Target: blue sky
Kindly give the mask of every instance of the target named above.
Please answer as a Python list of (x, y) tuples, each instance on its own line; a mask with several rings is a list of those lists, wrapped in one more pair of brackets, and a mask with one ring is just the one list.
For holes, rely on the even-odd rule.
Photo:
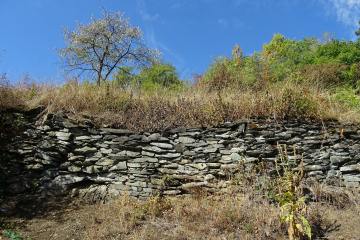
[(183, 78), (191, 78), (192, 74), (202, 73), (217, 56), (229, 55), (233, 46), (238, 42), (246, 54), (259, 50), (265, 42), (269, 41), (274, 33), (281, 33), (290, 38), (299, 39), (310, 36), (321, 38), (324, 32), (330, 32), (335, 38), (346, 39), (354, 39), (353, 32), (360, 17), (360, 0), (0, 0), (0, 72), (6, 72), (13, 82), (28, 74), (38, 82), (62, 83), (65, 78), (56, 49), (64, 47), (63, 30), (67, 28), (73, 29), (77, 23), (87, 23), (92, 16), (101, 16), (102, 9), (124, 12), (132, 24), (139, 26), (143, 31), (146, 43), (151, 47), (159, 49), (163, 54), (164, 60), (175, 65)]

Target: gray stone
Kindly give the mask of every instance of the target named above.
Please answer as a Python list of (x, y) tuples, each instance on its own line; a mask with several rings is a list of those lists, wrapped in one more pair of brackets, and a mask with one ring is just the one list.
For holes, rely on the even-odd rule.
[(195, 152), (191, 151), (187, 151), (183, 152), (183, 155), (186, 156), (194, 156), (197, 154)]
[(208, 182), (190, 182), (192, 183), (187, 183), (182, 185), (181, 188), (183, 189), (187, 189), (185, 190), (190, 189), (196, 187), (200, 187), (207, 186), (208, 184)]
[(225, 155), (230, 155), (232, 152), (231, 151), (226, 149), (227, 150), (220, 150), (220, 154)]
[(67, 132), (56, 132), (55, 135), (59, 140), (65, 141), (69, 141), (72, 136), (72, 134)]
[(145, 146), (147, 147), (143, 147), (142, 149), (149, 152), (160, 153), (162, 153), (167, 152), (167, 151), (155, 146)]
[(360, 175), (344, 175), (343, 177), (344, 181), (349, 182), (360, 182)]
[(258, 158), (250, 157), (246, 157), (244, 160), (244, 162), (245, 164), (254, 163), (260, 160)]
[(224, 170), (234, 170), (239, 168), (239, 165), (237, 164), (222, 164), (220, 168)]
[(110, 171), (122, 170), (126, 170), (127, 168), (126, 162), (120, 162), (114, 166), (110, 168)]
[(101, 172), (102, 170), (102, 166), (90, 166), (86, 167), (84, 170), (83, 168), (83, 172), (90, 174), (96, 174)]
[(196, 164), (192, 164), (188, 165), (199, 170), (203, 170), (207, 169), (207, 164), (203, 163), (198, 163)]
[(101, 158), (97, 157), (92, 157), (90, 158), (86, 158), (84, 162), (86, 163), (84, 164), (92, 164), (96, 162)]
[(44, 169), (44, 166), (41, 164), (37, 163), (37, 164), (28, 165), (27, 164), (26, 169), (31, 170), (40, 170)]
[(77, 172), (81, 172), (82, 168), (77, 166), (69, 166), (68, 169), (69, 172), (75, 172), (73, 173)]
[(131, 157), (135, 157), (140, 155), (140, 153), (139, 152), (127, 151), (126, 152), (126, 156)]
[(177, 158), (181, 156), (181, 154), (179, 153), (167, 153), (165, 154), (160, 154), (162, 155), (157, 154), (156, 157), (160, 158), (171, 159)]
[(246, 148), (242, 146), (243, 147), (231, 148), (230, 151), (232, 153), (241, 153), (245, 152)]
[(209, 147), (211, 148), (206, 148), (202, 151), (205, 153), (214, 153), (218, 151), (220, 149), (216, 147)]
[(158, 133), (155, 133), (151, 134), (151, 135), (147, 137), (149, 141), (155, 141), (159, 139), (160, 139), (161, 135)]
[(99, 135), (91, 135), (91, 139), (95, 140), (99, 140), (103, 138), (103, 136)]
[(90, 140), (93, 138), (89, 136), (78, 136), (74, 138), (76, 139), (74, 140), (79, 141)]
[(86, 178), (74, 175), (59, 175), (61, 176), (57, 176), (53, 181), (54, 184), (59, 185), (67, 185), (76, 183), (81, 182)]
[(142, 150), (141, 155), (146, 156), (152, 157), (155, 156), (155, 153), (151, 152), (143, 151)]
[(100, 130), (106, 133), (118, 135), (129, 135), (133, 134), (133, 132), (129, 130), (124, 129), (120, 129), (106, 128), (101, 128)]
[(207, 166), (212, 169), (215, 169), (220, 168), (221, 164), (222, 163), (207, 163)]
[(84, 161), (85, 159), (85, 157), (83, 156), (71, 156), (67, 159), (70, 161)]
[(86, 146), (82, 148), (78, 148), (74, 150), (75, 153), (82, 154), (89, 154), (97, 152), (97, 149), (93, 147), (90, 147)]
[(234, 161), (239, 161), (243, 158), (237, 153), (232, 153), (230, 156), (231, 160)]
[(144, 188), (147, 187), (147, 183), (145, 182), (139, 181), (135, 181), (137, 182), (130, 182), (126, 183), (126, 185), (131, 186), (140, 187)]
[(210, 181), (215, 179), (215, 176), (211, 174), (207, 174), (204, 179), (206, 181)]
[(337, 165), (339, 165), (347, 162), (351, 160), (351, 158), (347, 156), (331, 156), (330, 159), (331, 163)]
[(306, 165), (308, 166), (304, 166), (304, 170), (307, 171), (321, 171), (326, 170), (326, 167), (325, 166), (317, 165)]
[(161, 192), (165, 195), (177, 195), (181, 194), (181, 191), (179, 190), (168, 190)]
[(24, 155), (33, 153), (33, 150), (29, 149), (30, 150), (18, 149), (17, 151), (20, 155)]
[(232, 162), (232, 158), (230, 157), (231, 156), (226, 155), (222, 156), (220, 161), (218, 162), (223, 163), (231, 163)]
[(142, 165), (139, 163), (127, 163), (127, 166), (130, 168), (140, 168)]
[(182, 159), (180, 162), (180, 164), (188, 164), (192, 162), (191, 160), (187, 159)]
[(45, 140), (46, 141), (42, 141), (39, 145), (39, 149), (40, 148), (45, 150), (50, 149), (55, 147), (53, 143), (50, 142)]
[(113, 150), (111, 149), (101, 148), (100, 151), (102, 154), (109, 154), (113, 152)]
[(340, 171), (344, 173), (353, 172), (360, 172), (360, 164), (354, 164), (356, 165), (351, 165), (340, 167)]
[(188, 137), (179, 137), (178, 140), (180, 143), (186, 144), (190, 144), (195, 142), (195, 139)]
[(160, 161), (156, 158), (147, 157), (143, 157), (141, 158), (136, 158), (132, 160), (130, 161), (132, 162), (134, 162), (145, 163), (143, 162), (156, 163)]
[(308, 176), (311, 177), (323, 175), (323, 172), (321, 171), (312, 171), (308, 173)]
[(115, 161), (111, 159), (105, 158), (103, 158), (96, 162), (96, 165), (101, 166), (110, 166), (114, 165)]
[(127, 136), (119, 136), (121, 137), (116, 137), (111, 140), (110, 143), (110, 144), (114, 145), (115, 144), (123, 144), (129, 140), (129, 137)]
[(155, 146), (162, 149), (173, 149), (173, 145), (172, 144), (157, 142), (151, 142), (150, 144), (153, 146)]
[(123, 191), (127, 191), (129, 190), (129, 186), (124, 185), (126, 184), (120, 183), (114, 183), (116, 184), (112, 184), (111, 187), (115, 189)]

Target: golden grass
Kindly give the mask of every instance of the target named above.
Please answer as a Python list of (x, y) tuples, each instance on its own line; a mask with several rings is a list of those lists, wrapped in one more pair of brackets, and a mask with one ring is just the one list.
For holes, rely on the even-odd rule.
[[(279, 220), (280, 210), (275, 204), (271, 204), (265, 199), (249, 194), (210, 195), (200, 194), (173, 198), (152, 198), (146, 201), (142, 201), (124, 196), (115, 201), (106, 204), (88, 205), (79, 204), (76, 208), (71, 207), (59, 212), (52, 212), (45, 216), (24, 221), (20, 220), (13, 221), (23, 225), (17, 229), (21, 236), (40, 240), (44, 239), (63, 240), (71, 239), (102, 240), (123, 239), (140, 240), (175, 239), (173, 240), (204, 239), (220, 240), (225, 239), (287, 239), (285, 226)], [(360, 233), (356, 223), (360, 221), (360, 209), (358, 204), (348, 204), (340, 208), (329, 203), (324, 201), (308, 204), (307, 217), (313, 227), (314, 240), (322, 237), (326, 239), (355, 239)]]
[(227, 121), (234, 121), (254, 117), (268, 117), (280, 120), (286, 118), (315, 119), (319, 120), (328, 119), (336, 119), (346, 122), (359, 122), (360, 110), (350, 108), (335, 100), (330, 91), (310, 86), (288, 82), (272, 84), (255, 89), (250, 88), (238, 89), (230, 89), (214, 92), (210, 92), (200, 87), (194, 87), (176, 92), (163, 90), (159, 90), (147, 92), (135, 91), (126, 91), (110, 85), (97, 86), (89, 84), (79, 84), (75, 82), (70, 82), (60, 87), (33, 86), (25, 88), (4, 88), (0, 100), (0, 109), (22, 105), (28, 108), (42, 106), (46, 109), (46, 113), (54, 113), (60, 111), (66, 112), (69, 116), (78, 120), (88, 118), (98, 125), (106, 125), (131, 129), (138, 131), (146, 131), (161, 130), (178, 126), (187, 127), (212, 126)]
[(25, 103), (22, 100), (22, 98), (20, 92), (13, 88), (11, 88), (7, 86), (1, 86), (0, 84), (0, 110), (15, 109), (17, 109), (23, 107)]

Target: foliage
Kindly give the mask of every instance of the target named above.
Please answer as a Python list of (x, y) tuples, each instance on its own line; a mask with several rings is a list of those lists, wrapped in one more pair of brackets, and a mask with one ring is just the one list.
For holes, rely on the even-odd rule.
[(279, 204), (281, 211), (281, 221), (287, 224), (289, 240), (301, 239), (306, 236), (308, 239), (312, 239), (312, 233), (311, 226), (305, 216), (307, 207), (305, 201), (305, 197), (302, 190), (302, 183), (304, 175), (302, 159), (298, 170), (295, 170), (297, 156), (294, 146), (294, 157), (295, 161), (291, 162), (288, 155), (286, 145), (278, 145), (279, 155), (278, 159), (276, 159), (276, 167), (278, 176), (277, 181), (277, 190), (276, 199)]
[(261, 54), (265, 63), (270, 67), (271, 81), (280, 81), (286, 79), (286, 77), (294, 71), (302, 67), (303, 66), (312, 62), (312, 56), (315, 50), (319, 43), (314, 39), (305, 39), (301, 41), (297, 41), (285, 38), (282, 34), (275, 34), (273, 38), (269, 43), (264, 45), (263, 49)]
[(184, 82), (180, 80), (176, 71), (175, 67), (170, 64), (159, 63), (155, 63), (148, 67), (141, 69), (141, 71), (135, 74), (134, 68), (128, 67), (123, 67), (119, 68), (118, 72), (115, 76), (113, 82), (116, 86), (120, 86), (121, 88), (125, 90), (129, 89), (134, 90), (139, 89), (147, 91), (151, 91), (164, 89), (169, 90), (169, 89), (176, 90), (181, 90), (184, 86)]
[(341, 103), (346, 107), (351, 108), (349, 109), (359, 110), (360, 108), (360, 97), (356, 92), (356, 90), (349, 86), (343, 86), (345, 87), (340, 87), (335, 90), (334, 93), (335, 91), (334, 97), (336, 101)]
[(92, 19), (92, 23), (85, 25), (80, 25), (73, 31), (66, 31), (65, 34), (66, 47), (60, 50), (60, 54), (64, 61), (67, 68), (71, 70), (76, 70), (81, 74), (85, 72), (95, 73), (97, 84), (100, 85), (101, 81), (107, 80), (113, 72), (118, 66), (139, 65), (137, 64), (145, 65), (154, 61), (159, 53), (146, 47), (143, 42), (142, 38), (142, 34), (139, 28), (131, 26), (122, 13), (114, 13), (104, 12), (103, 17), (99, 19)]
[(251, 57), (247, 58), (242, 55), (242, 52), (239, 46), (235, 46), (233, 50), (232, 58), (223, 57), (216, 59), (214, 63), (210, 66), (208, 70), (204, 75), (201, 80), (204, 85), (206, 85), (209, 90), (215, 90), (217, 91), (228, 88), (252, 85), (256, 80), (255, 73), (256, 57)]
[(151, 66), (147, 68), (145, 68), (139, 73), (138, 77), (138, 81), (142, 89), (147, 90), (153, 90), (161, 88), (167, 88), (167, 89), (171, 88), (176, 89), (176, 88), (180, 88), (184, 85), (183, 84), (180, 80), (176, 71), (175, 67), (169, 64), (163, 64), (157, 63), (159, 64), (154, 64)]
[(116, 86), (120, 87), (125, 90), (131, 88), (134, 84), (136, 81), (136, 77), (134, 73), (133, 72), (134, 68), (132, 67), (126, 66), (122, 66), (121, 68), (120, 66), (114, 77), (114, 79), (113, 81)]
[(6, 237), (10, 240), (22, 240), (23, 238), (17, 233), (11, 230), (4, 230), (3, 233), (4, 236)]
[(208, 89), (213, 90), (229, 88), (258, 87), (266, 86), (270, 83), (280, 82), (291, 80), (297, 75), (297, 80), (322, 87), (329, 88), (349, 84), (354, 87), (357, 85), (360, 78), (360, 41), (343, 41), (332, 39), (322, 42), (314, 38), (306, 38), (302, 40), (295, 40), (287, 38), (280, 34), (275, 34), (269, 43), (265, 43), (261, 51), (248, 56), (241, 54), (237, 56), (219, 58), (211, 65), (202, 78), (202, 85), (206, 85)]

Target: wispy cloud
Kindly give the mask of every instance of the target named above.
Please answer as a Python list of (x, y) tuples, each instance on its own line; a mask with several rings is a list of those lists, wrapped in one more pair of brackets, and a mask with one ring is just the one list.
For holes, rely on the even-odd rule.
[(228, 20), (227, 20), (223, 18), (219, 18), (217, 21), (218, 24), (224, 27), (228, 27), (229, 23)]
[(328, 11), (333, 12), (336, 14), (338, 20), (352, 29), (356, 27), (357, 23), (360, 19), (360, 0), (319, 0), (326, 6)]
[[(144, 22), (144, 37), (146, 42), (151, 48), (159, 50), (166, 58), (171, 60), (177, 68), (181, 77), (189, 75), (189, 69), (185, 67), (185, 61), (182, 56), (172, 49), (158, 38), (155, 27), (156, 27), (155, 21), (158, 21), (160, 18), (160, 14), (156, 13), (154, 14), (150, 14), (147, 7), (145, 0), (137, 0), (137, 9), (141, 17)], [(174, 7), (180, 7), (180, 5)]]
[(181, 8), (183, 3), (179, 1), (173, 1), (170, 6), (171, 9), (177, 9)]
[(181, 71), (180, 74), (184, 74), (184, 71), (188, 71), (188, 69), (184, 67), (185, 65), (185, 61), (182, 56), (175, 51), (170, 48), (164, 43), (157, 38), (154, 28), (152, 26), (148, 26), (146, 29), (145, 34), (145, 39), (149, 46), (153, 48), (158, 49), (159, 51), (167, 56), (167, 58), (171, 59), (173, 63), (177, 66), (177, 68)]
[(137, 5), (138, 11), (143, 21), (148, 22), (152, 22), (158, 20), (160, 17), (161, 16), (157, 13), (151, 14), (148, 10), (146, 4), (144, 0), (137, 0)]
[(227, 28), (238, 29), (242, 28), (246, 26), (242, 20), (240, 18), (236, 17), (222, 17), (224, 18), (219, 18), (216, 20), (219, 25), (224, 28)]

